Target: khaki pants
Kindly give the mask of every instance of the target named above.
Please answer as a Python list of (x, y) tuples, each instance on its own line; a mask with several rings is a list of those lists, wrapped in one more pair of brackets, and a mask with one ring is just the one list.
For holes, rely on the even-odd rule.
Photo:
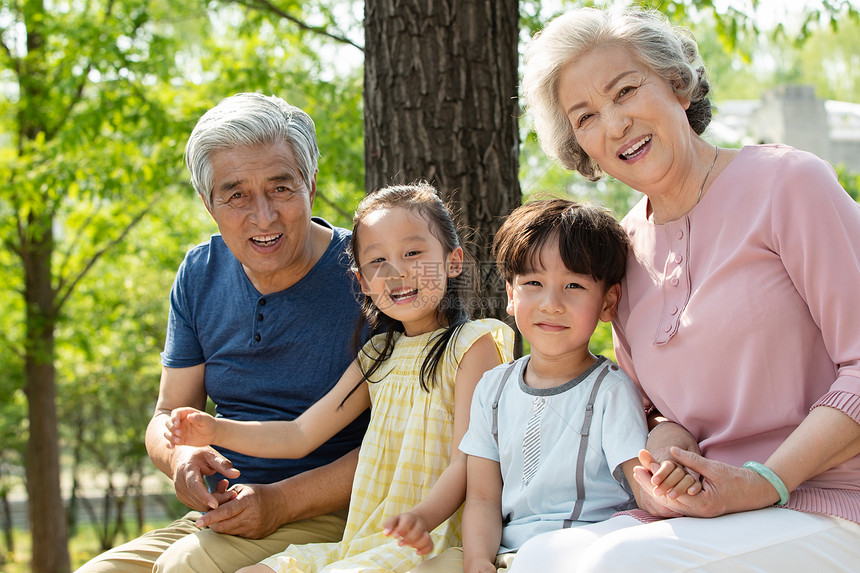
[(255, 564), (271, 555), (282, 551), (292, 544), (299, 544), (340, 541), (346, 521), (346, 509), (326, 515), (283, 525), (270, 536), (255, 540), (217, 533), (209, 529), (200, 529), (193, 523), (202, 515), (197, 512), (191, 512), (164, 528), (152, 531), (94, 558), (80, 568), (76, 573), (98, 573), (111, 572), (134, 573), (206, 573), (213, 572), (232, 573), (244, 566)]
[[(410, 573), (463, 573), (463, 553), (462, 548), (451, 548), (424, 562), (410, 571)], [(509, 566), (513, 563), (514, 553), (507, 553), (496, 556), (495, 565), (498, 572), (506, 572)]]

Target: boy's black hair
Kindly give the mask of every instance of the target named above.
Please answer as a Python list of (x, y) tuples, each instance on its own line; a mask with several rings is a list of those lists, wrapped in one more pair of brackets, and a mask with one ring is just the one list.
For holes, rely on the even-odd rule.
[(560, 255), (566, 267), (572, 272), (589, 275), (597, 281), (603, 281), (605, 290), (620, 282), (624, 276), (629, 246), (629, 240), (625, 232), (609, 211), (593, 205), (557, 198), (532, 201), (521, 206), (511, 213), (496, 234), (493, 245), (493, 251), (499, 273), (510, 284), (516, 275), (527, 273), (543, 266), (539, 258), (540, 249), (550, 240), (558, 241)]

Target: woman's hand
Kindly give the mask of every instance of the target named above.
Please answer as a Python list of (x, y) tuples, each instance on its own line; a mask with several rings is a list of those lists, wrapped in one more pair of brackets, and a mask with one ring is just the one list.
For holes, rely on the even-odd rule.
[(697, 440), (681, 425), (671, 421), (664, 421), (653, 427), (648, 436), (645, 450), (640, 451), (640, 465), (634, 471), (641, 493), (639, 501), (640, 507), (653, 515), (661, 517), (680, 517), (682, 514), (665, 506), (662, 498), (670, 495), (672, 499), (682, 495), (695, 495), (702, 489), (698, 474), (679, 464), (671, 454), (670, 449), (674, 447), (700, 454), (700, 450)]
[(665, 512), (694, 517), (714, 517), (726, 514), (762, 508), (772, 505), (779, 500), (779, 496), (769, 482), (756, 473), (750, 470), (707, 459), (696, 453), (672, 446), (670, 453), (676, 463), (701, 475), (701, 491), (694, 495), (682, 495), (671, 498), (660, 489), (653, 486), (651, 481), (652, 473), (643, 466), (637, 466), (634, 471), (635, 478), (649, 499)]

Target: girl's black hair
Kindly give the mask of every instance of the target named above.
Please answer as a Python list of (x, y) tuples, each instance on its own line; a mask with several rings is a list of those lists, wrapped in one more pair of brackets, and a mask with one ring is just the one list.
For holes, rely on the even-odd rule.
[[(355, 273), (360, 269), (358, 239), (362, 222), (368, 214), (379, 209), (394, 208), (404, 208), (425, 219), (431, 232), (441, 243), (446, 254), (461, 246), (456, 228), (449, 210), (440, 198), (435, 188), (424, 181), (412, 184), (388, 186), (375, 191), (365, 197), (358, 206), (353, 219), (353, 231), (349, 247), (349, 252)], [(454, 341), (462, 326), (470, 320), (467, 303), (475, 283), (473, 279), (475, 265), (466, 259), (467, 254), (464, 249), (464, 261), (462, 270), (459, 275), (447, 278), (447, 288), (437, 310), (438, 322), (447, 327), (432, 340), (432, 346), (421, 367), (419, 380), (423, 389), (428, 392), (437, 385), (439, 377), (439, 366), (450, 343)], [(392, 319), (379, 310), (369, 296), (364, 296), (361, 306), (361, 317), (352, 338), (353, 348), (356, 354), (363, 353), (370, 359), (370, 366), (366, 371), (362, 370), (362, 378), (347, 398), (365, 381), (373, 383), (381, 381), (370, 378), (393, 353), (395, 332), (405, 332), (402, 322)], [(369, 332), (369, 336), (384, 333), (380, 344), (362, 345), (363, 335)]]

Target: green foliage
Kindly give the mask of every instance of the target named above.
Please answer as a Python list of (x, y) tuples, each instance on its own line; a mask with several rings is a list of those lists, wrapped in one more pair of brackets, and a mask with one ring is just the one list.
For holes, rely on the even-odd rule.
[(144, 431), (152, 413), (160, 375), (158, 349), (163, 347), (167, 315), (167, 297), (175, 270), (188, 248), (203, 239), (213, 228), (198, 200), (188, 193), (157, 203), (152, 215), (137, 226), (125, 241), (104, 258), (80, 286), (58, 330), (58, 365), (63, 399), (59, 405), (67, 443), (79, 449), (80, 462), (130, 475), (146, 457), (143, 442)]
[[(190, 187), (182, 161), (183, 144), (198, 117), (222, 98), (244, 90), (276, 94), (307, 110), (316, 121), (322, 154), (315, 212), (347, 228), (364, 186), (361, 48), (361, 3), (350, 0), (187, 0), (98, 0), (52, 3), (0, 0), (0, 242), (0, 421), (0, 489), (19, 482), (27, 429), (23, 356), (28, 349), (23, 260), (46, 238), (51, 273), (46, 279), (51, 295), (44, 320), (55, 329), (56, 351), (49, 358), (56, 365), (62, 444), (85, 469), (111, 468), (129, 475), (151, 470), (143, 449), (143, 433), (157, 393), (169, 287), (185, 251), (217, 230)], [(711, 0), (650, 3), (668, 14), (675, 23), (692, 25), (714, 81), (716, 98), (754, 98), (777, 81), (788, 80), (814, 84), (820, 97), (854, 100), (860, 92), (857, 76), (860, 32), (856, 17), (834, 19), (832, 13), (857, 16), (851, 3), (837, 2), (829, 13), (809, 14), (800, 33), (807, 39), (801, 50), (785, 29), (764, 36), (753, 18), (735, 8), (717, 9)], [(640, 196), (615, 180), (590, 183), (547, 160), (524, 124), (521, 177), (525, 194), (565, 195), (608, 206), (620, 219)], [(551, 15), (539, 0), (521, 0), (523, 37), (535, 32)], [(593, 336), (591, 350), (612, 357), (610, 328), (603, 324)], [(840, 169), (840, 182), (858, 200), (859, 177)], [(561, 2), (560, 9), (590, 2)]]
[(585, 201), (602, 206), (611, 210), (616, 218), (620, 220), (629, 211), (642, 195), (615, 179), (607, 176), (596, 182), (590, 181), (575, 172), (568, 171), (546, 156), (539, 147), (533, 132), (523, 138), (520, 161), (520, 178), (524, 199), (534, 196), (563, 196), (579, 201)]
[(860, 173), (855, 173), (850, 171), (844, 166), (836, 166), (837, 175), (840, 183), (850, 196), (856, 201), (860, 202)]
[[(0, 238), (0, 302), (5, 310), (0, 319), (0, 363), (7, 374), (0, 381), (0, 488), (21, 463), (27, 428), (22, 356), (40, 335), (24, 326), (37, 324), (56, 335), (56, 347), (46, 345), (38, 356), (56, 366), (61, 437), (77, 469), (87, 466), (100, 472), (107, 468), (135, 479), (153, 470), (146, 460), (143, 435), (157, 392), (167, 312), (167, 293), (184, 251), (217, 230), (188, 184), (181, 158), (185, 140), (199, 115), (222, 98), (242, 90), (275, 93), (306, 109), (317, 120), (323, 153), (316, 212), (346, 226), (363, 187), (361, 100), (361, 70), (358, 66), (326, 69), (313, 45), (286, 23), (228, 5), (138, 0), (105, 0), (43, 9), (40, 4), (0, 0), (0, 89), (10, 97), (0, 98)], [(40, 303), (41, 322), (25, 322), (23, 269), (38, 257), (46, 257), (48, 273), (26, 283), (27, 292), (37, 283), (49, 296)]]
[(613, 344), (611, 325), (608, 323), (599, 322), (590, 340), (589, 349), (592, 354), (605, 356), (614, 361), (616, 360)]

